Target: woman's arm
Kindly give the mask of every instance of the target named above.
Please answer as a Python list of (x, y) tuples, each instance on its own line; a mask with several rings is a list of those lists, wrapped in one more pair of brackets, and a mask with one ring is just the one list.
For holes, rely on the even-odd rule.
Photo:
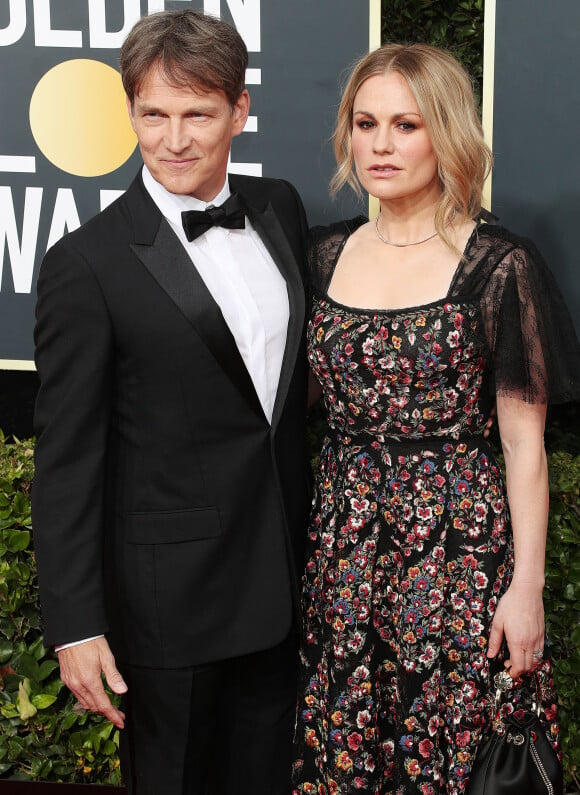
[(546, 411), (544, 404), (529, 404), (515, 398), (497, 397), (497, 413), (499, 429), (505, 460), (508, 499), (513, 530), (515, 563), (513, 580), (498, 605), (491, 629), (488, 656), (497, 656), (504, 635), (510, 652), (505, 664), (514, 678), (531, 669), (537, 664), (532, 655), (534, 651), (544, 649), (544, 614), (542, 598), (548, 513), (548, 471), (543, 439)]

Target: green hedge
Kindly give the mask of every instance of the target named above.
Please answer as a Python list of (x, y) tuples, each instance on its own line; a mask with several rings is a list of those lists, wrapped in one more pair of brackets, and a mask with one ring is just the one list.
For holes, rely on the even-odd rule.
[(120, 784), (118, 753), (119, 731), (101, 717), (88, 714), (75, 704), (75, 700), (60, 680), (55, 652), (44, 650), (41, 632), (34, 555), (31, 540), (30, 491), (33, 472), (33, 444), (31, 440), (7, 442), (0, 430), (0, 778), (88, 783)]
[[(121, 783), (117, 755), (119, 732), (101, 717), (88, 714), (76, 706), (74, 699), (59, 680), (55, 653), (43, 649), (38, 606), (34, 557), (31, 540), (30, 491), (33, 471), (32, 440), (8, 441), (0, 434), (0, 778), (111, 784)], [(567, 782), (577, 784), (580, 771), (580, 456), (567, 452), (555, 452), (549, 455), (551, 501), (546, 572), (546, 614), (560, 704), (560, 716)]]
[(382, 0), (382, 42), (421, 42), (439, 46), (452, 52), (466, 67), (474, 82), (474, 86), (477, 97), (481, 97), (483, 70), (483, 35), (484, 29), (483, 0), (435, 0), (431, 3), (424, 0)]
[(549, 457), (550, 487), (550, 509), (546, 563), (546, 580), (545, 597), (547, 632), (554, 663), (554, 674), (559, 700), (559, 719), (568, 784), (573, 781), (580, 791), (580, 455), (575, 456), (567, 452), (554, 452)]

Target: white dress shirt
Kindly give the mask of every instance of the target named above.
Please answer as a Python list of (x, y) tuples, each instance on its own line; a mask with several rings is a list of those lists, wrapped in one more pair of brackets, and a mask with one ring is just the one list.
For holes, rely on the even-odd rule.
[[(289, 304), (285, 280), (247, 217), (245, 228), (237, 231), (214, 226), (193, 241), (188, 242), (182, 225), (181, 212), (188, 210), (205, 210), (209, 204), (221, 205), (230, 195), (228, 180), (212, 202), (204, 202), (192, 197), (170, 193), (152, 177), (147, 167), (143, 166), (143, 182), (149, 194), (180, 240), (215, 301), (219, 306), (252, 379), (266, 418), (271, 422), (286, 342), (289, 317)], [(88, 638), (83, 640), (56, 646), (57, 651), (95, 639)]]

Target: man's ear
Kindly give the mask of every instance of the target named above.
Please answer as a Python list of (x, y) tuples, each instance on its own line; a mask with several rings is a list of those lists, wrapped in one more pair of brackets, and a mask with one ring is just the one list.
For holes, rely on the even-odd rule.
[(249, 114), (250, 104), (250, 97), (248, 91), (244, 88), (232, 110), (233, 124), (232, 136), (237, 136), (243, 131)]
[(133, 112), (133, 104), (129, 98), (130, 97), (126, 96), (126, 101), (128, 113), (131, 125), (134, 131), (135, 131), (134, 117)]

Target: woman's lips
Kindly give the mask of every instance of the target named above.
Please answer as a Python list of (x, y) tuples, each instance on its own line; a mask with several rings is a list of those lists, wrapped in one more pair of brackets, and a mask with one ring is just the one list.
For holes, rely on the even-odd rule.
[(379, 164), (374, 164), (368, 169), (370, 173), (374, 176), (379, 177), (391, 177), (399, 173), (402, 170), (390, 164), (383, 165)]

